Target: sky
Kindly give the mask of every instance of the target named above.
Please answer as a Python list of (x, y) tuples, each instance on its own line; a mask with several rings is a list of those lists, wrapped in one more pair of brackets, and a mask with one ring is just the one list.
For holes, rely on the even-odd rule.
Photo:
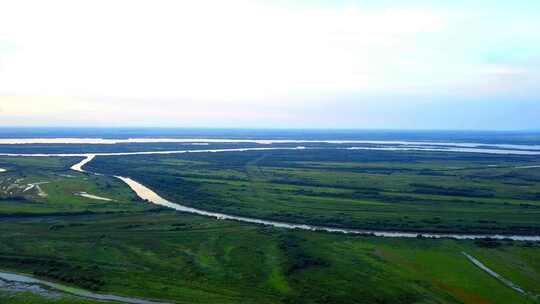
[(427, 129), (471, 129), (494, 130), (540, 129), (540, 1), (457, 0), (445, 1), (331, 0), (327, 1), (199, 0), (192, 1), (136, 0), (0, 0), (0, 126), (97, 126), (308, 128)]

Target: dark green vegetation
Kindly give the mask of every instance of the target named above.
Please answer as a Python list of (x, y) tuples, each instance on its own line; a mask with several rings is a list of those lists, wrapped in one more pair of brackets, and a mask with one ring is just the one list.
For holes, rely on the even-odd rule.
[[(167, 212), (126, 215), (97, 215), (16, 219), (5, 220), (0, 223), (0, 265), (4, 269), (36, 274), (43, 277), (82, 287), (93, 288), (101, 292), (167, 300), (182, 303), (527, 303), (532, 301), (503, 286), (467, 261), (460, 253), (464, 250), (482, 259), (485, 263), (530, 291), (540, 294), (540, 248), (534, 244), (502, 242), (497, 249), (486, 249), (471, 242), (419, 239), (387, 239), (279, 230), (225, 221), (218, 221), (166, 211)], [(59, 225), (65, 227), (56, 231), (49, 228)]]
[[(471, 264), (460, 252), (468, 252), (499, 273), (533, 294), (540, 294), (540, 243), (483, 240), (467, 241), (420, 239), (391, 239), (277, 229), (229, 221), (222, 221), (165, 210), (137, 200), (127, 187), (113, 178), (72, 172), (68, 169), (78, 158), (0, 158), (0, 167), (10, 170), (0, 174), (0, 188), (15, 183), (49, 182), (39, 186), (48, 196), (40, 196), (38, 190), (9, 189), (0, 201), (0, 269), (36, 275), (41, 278), (99, 292), (161, 300), (176, 303), (513, 303), (536, 303), (533, 298), (516, 293)], [(274, 151), (265, 153), (199, 154), (164, 156), (99, 157), (87, 167), (103, 172), (110, 170), (135, 178), (172, 199), (206, 208), (223, 208), (254, 215), (257, 208), (267, 209), (272, 217), (287, 209), (286, 216), (299, 221), (320, 221), (327, 212), (336, 219), (351, 214), (350, 221), (362, 226), (364, 219), (358, 205), (381, 207), (383, 211), (363, 210), (372, 217), (378, 213), (393, 220), (390, 216), (422, 219), (423, 212), (414, 213), (414, 202), (379, 201), (387, 196), (429, 197), (434, 202), (426, 204), (431, 219), (438, 203), (445, 207), (438, 224), (426, 223), (424, 227), (437, 227), (453, 214), (450, 204), (462, 204), (466, 210), (458, 213), (468, 215), (466, 223), (477, 223), (467, 214), (483, 213), (485, 220), (494, 215), (501, 224), (539, 220), (534, 208), (522, 206), (523, 201), (535, 205), (535, 200), (518, 197), (509, 199), (500, 198), (499, 191), (516, 196), (534, 194), (536, 183), (520, 192), (510, 184), (489, 197), (482, 192), (464, 197), (455, 193), (440, 195), (422, 193), (436, 188), (423, 185), (440, 186), (436, 178), (460, 181), (453, 174), (469, 175), (475, 173), (499, 176), (505, 172), (514, 172), (510, 180), (533, 179), (536, 173), (528, 169), (517, 171), (509, 167), (535, 161), (527, 158), (497, 158), (441, 154), (440, 159), (430, 154), (390, 154), (351, 152), (340, 156), (334, 151), (300, 151)], [(0, 288), (0, 303), (99, 303), (80, 299), (49, 299), (39, 294), (15, 293)], [(72, 194), (82, 191), (114, 200), (110, 202), (82, 198)], [(470, 181), (457, 184), (449, 183), (446, 188), (472, 188)], [(459, 164), (477, 169), (448, 169)], [(508, 218), (496, 208), (497, 204), (508, 211)], [(440, 174), (427, 176), (417, 173), (423, 170)], [(489, 164), (496, 164), (507, 168), (486, 169)], [(391, 174), (383, 171), (384, 167), (397, 171)], [(362, 161), (359, 157), (370, 157), (371, 161)], [(415, 188), (423, 188), (421, 193), (413, 192)], [(419, 177), (409, 182), (410, 175)]]
[[(68, 144), (18, 145), (6, 145), (0, 144), (0, 153), (30, 154), (73, 154), (96, 153), (134, 152), (147, 151), (165, 151), (192, 150), (197, 149), (201, 150), (212, 149), (219, 149), (245, 147), (261, 147), (261, 145), (253, 143), (232, 144), (218, 143), (199, 145), (194, 145), (190, 143), (125, 143), (121, 144)], [(286, 147), (297, 146), (290, 144), (281, 144)]]
[(520, 167), (540, 164), (538, 157), (479, 154), (474, 153), (359, 151), (328, 149), (309, 149), (297, 151), (258, 151), (230, 153), (198, 153), (174, 155), (144, 155), (125, 157), (98, 157), (87, 166), (93, 171), (128, 176), (141, 182), (171, 201), (203, 209), (232, 214), (291, 222), (343, 227), (388, 230), (430, 231), (468, 233), (540, 234), (540, 169)]
[(2, 289), (0, 289), (0, 303), (19, 304), (37, 304), (35, 303), (44, 304), (95, 304), (112, 303), (108, 302), (96, 301), (78, 298), (66, 296), (58, 297), (55, 296), (41, 295), (29, 292), (2, 292)]

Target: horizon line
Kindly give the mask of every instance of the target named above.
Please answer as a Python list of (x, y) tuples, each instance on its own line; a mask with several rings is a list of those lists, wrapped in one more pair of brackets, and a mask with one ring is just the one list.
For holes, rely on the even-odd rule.
[(540, 129), (462, 129), (428, 128), (357, 128), (353, 127), (347, 128), (341, 127), (337, 128), (327, 127), (329, 128), (319, 127), (250, 127), (246, 126), (236, 127), (220, 127), (182, 126), (138, 126), (134, 125), (118, 126), (61, 126), (50, 126), (38, 125), (34, 126), (30, 125), (22, 126), (0, 126), (0, 129), (99, 129), (103, 130), (108, 129), (115, 129), (119, 130), (124, 129), (157, 129), (180, 130), (250, 130), (273, 131), (284, 131), (291, 130), (302, 131), (391, 131), (399, 131), (406, 132), (411, 131), (416, 132), (429, 131), (452, 132), (540, 132)]

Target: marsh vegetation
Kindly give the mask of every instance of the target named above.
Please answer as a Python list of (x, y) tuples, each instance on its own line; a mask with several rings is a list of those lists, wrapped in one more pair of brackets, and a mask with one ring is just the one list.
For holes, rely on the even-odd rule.
[[(535, 303), (535, 298), (520, 294), (502, 284), (471, 263), (461, 252), (466, 251), (491, 269), (531, 294), (540, 294), (540, 248), (538, 243), (506, 240), (394, 239), (281, 229), (231, 221), (224, 221), (172, 211), (142, 201), (117, 178), (75, 172), (68, 169), (82, 158), (63, 158), (1, 157), (0, 166), (9, 169), (0, 176), (0, 189), (15, 183), (21, 184), (4, 194), (0, 201), (0, 269), (22, 273), (91, 291), (181, 303)], [(137, 179), (168, 199), (199, 208), (255, 217), (345, 227), (360, 227), (420, 231), (485, 232), (533, 234), (538, 232), (538, 171), (532, 168), (519, 168), (539, 163), (534, 157), (415, 152), (385, 152), (320, 149), (296, 151), (252, 151), (248, 152), (116, 157), (98, 157), (86, 165), (93, 171), (126, 175)], [(94, 303), (90, 300), (68, 296), (52, 299), (38, 293), (12, 291), (0, 288), (0, 302), (5, 303)], [(25, 192), (22, 185), (45, 181), (41, 188), (49, 195), (42, 197), (34, 190)], [(81, 192), (112, 199), (108, 201), (79, 196)]]

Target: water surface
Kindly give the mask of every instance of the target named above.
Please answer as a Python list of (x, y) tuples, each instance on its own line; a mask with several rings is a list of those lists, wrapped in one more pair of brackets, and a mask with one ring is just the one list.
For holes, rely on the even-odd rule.
[(216, 212), (212, 212), (186, 206), (168, 201), (144, 185), (128, 177), (116, 176), (127, 184), (139, 197), (152, 203), (179, 211), (226, 220), (232, 220), (249, 223), (271, 226), (279, 228), (308, 230), (313, 231), (321, 231), (337, 233), (374, 235), (375, 236), (386, 237), (415, 238), (420, 236), (434, 238), (476, 239), (488, 238), (497, 239), (509, 239), (523, 241), (540, 241), (540, 236), (501, 235), (473, 234), (454, 234), (432, 233), (424, 233), (391, 231), (367, 230), (339, 228), (319, 226), (314, 225), (298, 224), (260, 219), (231, 215)]
[(387, 145), (394, 145), (405, 146), (409, 145), (420, 146), (446, 146), (476, 148), (483, 147), (494, 147), (502, 149), (535, 150), (540, 151), (540, 145), (497, 144), (491, 144), (468, 142), (421, 141), (376, 140), (340, 140), (286, 139), (240, 139), (218, 138), (139, 138), (117, 139), (91, 138), (0, 138), (0, 144), (8, 144), (12, 145), (17, 144), (110, 144), (137, 143), (233, 143), (251, 143), (268, 145), (275, 144), (308, 143), (348, 144)]
[[(348, 229), (282, 222), (239, 216), (207, 211), (186, 206), (166, 200), (150, 189), (134, 180), (128, 177), (116, 176), (127, 184), (139, 197), (152, 203), (184, 212), (221, 219), (234, 220), (242, 222), (271, 226), (281, 228), (356, 234), (367, 234), (384, 237), (401, 237), (412, 238), (421, 236), (435, 238), (476, 239), (486, 238), (501, 239), (510, 239), (524, 241), (540, 241), (540, 236), (520, 235), (480, 234), (454, 234), (432, 233), (421, 233), (401, 231), (390, 231), (368, 230)], [(88, 172), (83, 169), (83, 166), (92, 161), (95, 157), (108, 156), (119, 156), (142, 155), (192, 153), (213, 153), (236, 152), (255, 151), (278, 150), (302, 150), (307, 148), (301, 146), (290, 148), (273, 147), (261, 148), (214, 149), (202, 150), (185, 150), (163, 151), (133, 152), (78, 154), (0, 154), (6, 156), (46, 156), (71, 157), (75, 156), (84, 157), (80, 162), (73, 165), (70, 169), (80, 172), (85, 172), (95, 174), (99, 173)], [(498, 153), (499, 150), (486, 149), (464, 148), (445, 148), (444, 151), (454, 150), (460, 152), (494, 153)], [(500, 150), (519, 153), (540, 153), (532, 151), (520, 151)], [(365, 149), (360, 147), (351, 147), (350, 150), (361, 149)], [(480, 151), (492, 151), (490, 152), (477, 152)], [(368, 149), (379, 149), (377, 148), (365, 148)], [(388, 148), (391, 149), (400, 149), (398, 148)], [(441, 151), (439, 148), (434, 150)]]
[(76, 192), (75, 195), (87, 198), (96, 200), (109, 201), (114, 201), (111, 199), (95, 195), (89, 194), (85, 192)]

